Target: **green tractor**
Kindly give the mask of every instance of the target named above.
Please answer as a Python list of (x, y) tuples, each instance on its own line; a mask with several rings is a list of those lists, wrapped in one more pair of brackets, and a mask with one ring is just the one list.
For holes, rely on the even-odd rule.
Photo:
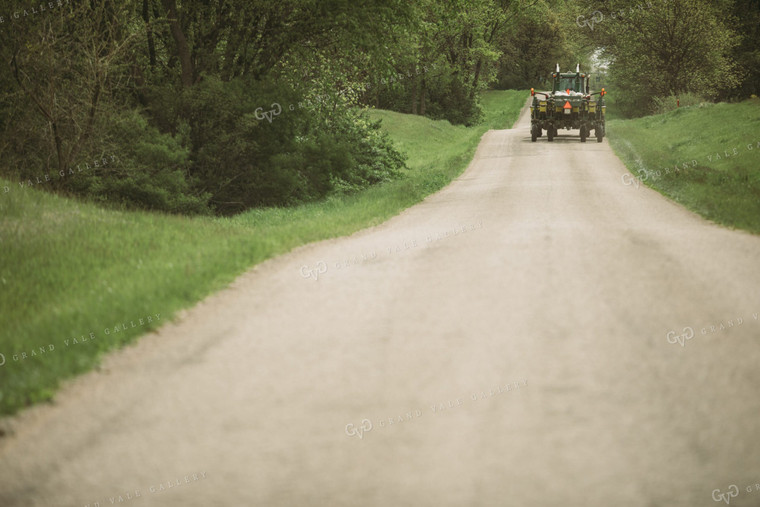
[[(533, 143), (542, 135), (542, 131), (546, 131), (548, 141), (552, 142), (560, 129), (579, 129), (581, 142), (586, 142), (593, 129), (598, 143), (603, 141), (605, 133), (605, 119), (606, 107), (604, 103), (605, 91), (603, 87), (600, 92), (590, 93), (589, 84), (590, 74), (580, 72), (580, 64), (576, 68), (576, 72), (561, 73), (557, 63), (556, 71), (552, 74), (552, 92), (537, 92), (531, 88), (533, 99), (531, 107), (531, 139)], [(539, 99), (536, 95), (543, 95), (544, 99)], [(599, 95), (596, 99), (592, 97)]]

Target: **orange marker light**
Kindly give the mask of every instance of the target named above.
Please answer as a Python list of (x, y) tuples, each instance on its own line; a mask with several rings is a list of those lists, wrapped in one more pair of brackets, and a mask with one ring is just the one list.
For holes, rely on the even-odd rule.
[(534, 88), (531, 88), (531, 96), (535, 96), (535, 93)]

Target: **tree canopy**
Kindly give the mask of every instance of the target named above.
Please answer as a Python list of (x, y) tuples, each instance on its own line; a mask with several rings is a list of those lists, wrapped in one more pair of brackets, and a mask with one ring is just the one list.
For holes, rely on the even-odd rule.
[(600, 54), (610, 62), (611, 92), (623, 98), (620, 104), (633, 114), (646, 114), (656, 97), (693, 93), (709, 98), (742, 98), (758, 91), (758, 5), (748, 0), (600, 0), (421, 0), (414, 2), (395, 0), (58, 0), (32, 8), (17, 7), (0, 12), (0, 174), (22, 183), (111, 203), (179, 213), (236, 213), (252, 207), (290, 205), (353, 191), (403, 175), (404, 158), (365, 112), (365, 107), (378, 107), (472, 126), (480, 120), (479, 95), (484, 89), (541, 87), (557, 61), (565, 68)]

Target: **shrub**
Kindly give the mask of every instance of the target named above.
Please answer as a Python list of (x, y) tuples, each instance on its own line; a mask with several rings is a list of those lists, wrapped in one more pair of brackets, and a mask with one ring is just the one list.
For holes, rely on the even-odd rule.
[(483, 114), (481, 109), (477, 103), (476, 97), (471, 97), (469, 92), (459, 78), (449, 76), (431, 84), (429, 90), (428, 116), (434, 119), (444, 119), (453, 124), (460, 124), (471, 126), (482, 120)]
[(116, 160), (93, 171), (88, 178), (72, 178), (68, 189), (75, 193), (89, 195), (99, 202), (121, 203), (128, 206), (173, 213), (202, 214), (209, 212), (208, 204), (209, 194), (195, 191), (194, 179), (190, 175), (189, 151), (181, 135), (162, 134), (154, 127), (135, 109), (112, 117), (103, 139), (112, 145)]
[[(396, 177), (404, 164), (402, 156), (394, 149), (388, 137), (360, 111), (346, 107), (337, 96), (304, 99), (306, 93), (267, 81), (247, 81), (240, 79), (228, 82), (207, 78), (188, 93), (181, 107), (189, 122), (193, 149), (193, 172), (200, 180), (199, 184), (212, 193), (211, 205), (220, 214), (230, 214), (261, 206), (285, 206), (322, 198), (336, 191), (353, 191)], [(272, 110), (280, 113), (266, 117)]]

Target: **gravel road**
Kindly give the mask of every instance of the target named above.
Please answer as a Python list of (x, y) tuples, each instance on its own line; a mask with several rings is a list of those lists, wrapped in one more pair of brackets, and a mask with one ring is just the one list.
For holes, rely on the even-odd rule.
[(634, 186), (606, 141), (581, 144), (575, 132), (562, 131), (555, 142), (530, 142), (528, 114), (524, 111), (513, 130), (488, 131), (467, 171), (447, 188), (381, 225), (344, 238), (309, 245), (255, 267), (232, 284), (129, 347), (107, 357), (101, 369), (69, 382), (52, 405), (36, 407), (4, 422), (8, 435), (0, 440), (0, 506), (297, 506), (608, 506), (677, 507), (760, 504), (760, 237), (715, 226), (647, 188)]

